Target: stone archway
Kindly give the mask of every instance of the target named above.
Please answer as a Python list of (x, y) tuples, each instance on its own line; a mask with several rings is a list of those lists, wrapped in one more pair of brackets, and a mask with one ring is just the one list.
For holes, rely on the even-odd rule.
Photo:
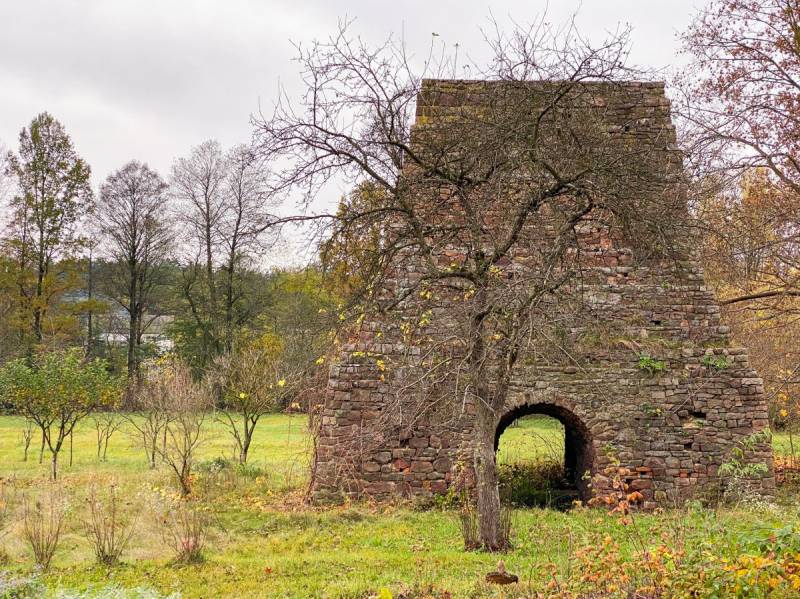
[(537, 414), (549, 416), (559, 421), (564, 426), (564, 464), (565, 476), (577, 492), (581, 501), (588, 501), (592, 496), (591, 479), (594, 456), (591, 433), (582, 420), (572, 411), (562, 406), (551, 403), (527, 403), (515, 407), (507, 411), (499, 420), (495, 435), (495, 453), (499, 446), (499, 439), (508, 426), (521, 417)]

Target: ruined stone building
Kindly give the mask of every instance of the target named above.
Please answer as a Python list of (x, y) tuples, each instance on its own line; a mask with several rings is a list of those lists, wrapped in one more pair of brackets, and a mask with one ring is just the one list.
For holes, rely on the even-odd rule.
[[(754, 470), (755, 484), (768, 494), (774, 486), (771, 448), (762, 438), (748, 444), (754, 433), (769, 427), (762, 381), (750, 367), (746, 348), (731, 347), (713, 290), (706, 286), (700, 266), (686, 253), (681, 260), (645, 258), (646, 251), (605, 224), (587, 217), (578, 229), (582, 276), (570, 290), (580, 297), (587, 317), (563, 333), (569, 356), (532, 355), (518, 362), (507, 402), (496, 418), (497, 438), (517, 417), (541, 413), (558, 419), (565, 428), (565, 466), (583, 500), (602, 494), (611, 488), (607, 468), (617, 462), (627, 470), (629, 489), (641, 491), (647, 508), (718, 492), (721, 480), (719, 468), (734, 459), (735, 447), (738, 463), (764, 465)], [(469, 401), (460, 406), (458, 417), (443, 423), (418, 420), (387, 428), (383, 417), (387, 404), (405, 391), (386, 365), (399, 362), (407, 352), (400, 332), (367, 315), (331, 370), (317, 435), (312, 494), (317, 500), (337, 496), (405, 497), (444, 492), (454, 484), (469, 484), (470, 453), (473, 421)], [(668, 103), (661, 83), (634, 82), (619, 84), (587, 84), (603, 113), (608, 129), (625, 137), (643, 151), (668, 157), (657, 167), (677, 174), (682, 170)], [(417, 128), (442, 116), (447, 108), (464, 102), (465, 93), (492, 84), (483, 82), (426, 81), (417, 103)], [(407, 280), (416, 270), (413, 260), (397, 265), (394, 282)], [(399, 283), (386, 287), (390, 294), (404, 287)]]

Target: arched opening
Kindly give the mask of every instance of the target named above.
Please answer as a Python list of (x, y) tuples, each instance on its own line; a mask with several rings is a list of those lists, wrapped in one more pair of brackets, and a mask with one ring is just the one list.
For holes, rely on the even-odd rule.
[(593, 455), (590, 433), (581, 420), (571, 411), (553, 404), (534, 404), (521, 406), (506, 413), (499, 421), (495, 438), (495, 449), (501, 477), (501, 495), (505, 492), (507, 501), (521, 505), (567, 508), (577, 499), (585, 501), (591, 498), (590, 475)]

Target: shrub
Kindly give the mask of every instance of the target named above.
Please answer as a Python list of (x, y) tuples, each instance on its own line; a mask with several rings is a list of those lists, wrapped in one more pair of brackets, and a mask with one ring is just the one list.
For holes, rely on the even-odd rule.
[(753, 433), (743, 438), (731, 450), (726, 461), (719, 467), (719, 475), (723, 478), (724, 488), (722, 499), (727, 503), (749, 505), (753, 507), (765, 507), (768, 503), (762, 495), (759, 480), (769, 472), (766, 463), (749, 461), (748, 457), (760, 445), (770, 444), (771, 438), (771, 432), (768, 428)]
[(5, 480), (0, 479), (0, 540), (6, 535), (6, 529), (10, 520), (16, 494), (16, 487), (14, 478)]
[(554, 460), (543, 459), (532, 462), (509, 464), (502, 464), (498, 466), (498, 470), (501, 498), (504, 503), (516, 507), (542, 507), (564, 509), (569, 508), (576, 497), (570, 483), (566, 480), (563, 464)]
[(118, 563), (120, 557), (129, 542), (133, 532), (136, 518), (126, 517), (123, 513), (117, 485), (111, 484), (105, 497), (99, 497), (96, 490), (92, 488), (88, 499), (89, 517), (85, 524), (85, 529), (87, 537), (93, 546), (98, 563), (106, 565), (113, 565)]
[[(465, 501), (458, 513), (460, 528), (465, 550), (470, 551), (476, 550), (481, 548), (482, 544), (480, 540), (478, 512), (474, 505), (469, 501)], [(511, 548), (511, 537), (512, 513), (510, 509), (506, 508), (501, 508), (500, 515), (500, 533), (499, 544), (502, 551)]]
[(194, 381), (190, 369), (183, 364), (176, 362), (166, 366), (159, 375), (160, 389), (167, 399), (170, 417), (164, 428), (164, 444), (157, 450), (166, 464), (171, 468), (179, 485), (182, 495), (187, 496), (191, 494), (193, 477), (192, 473), (196, 452), (202, 441), (202, 429), (206, 416), (206, 411), (211, 405), (208, 389)]
[(218, 456), (211, 459), (200, 462), (197, 466), (197, 470), (206, 473), (215, 474), (232, 469), (233, 465), (231, 461), (223, 456)]
[(36, 565), (44, 572), (48, 569), (60, 542), (63, 529), (66, 510), (66, 503), (61, 492), (54, 489), (33, 500), (29, 496), (23, 500), (23, 526), (22, 531), (23, 539), (30, 545)]
[(196, 502), (185, 499), (181, 499), (164, 504), (160, 519), (162, 539), (173, 550), (176, 562), (183, 563), (196, 563), (203, 561), (203, 554), (209, 530), (210, 524), (207, 512)]
[(459, 523), (465, 550), (470, 551), (477, 549), (481, 546), (480, 542), (479, 531), (478, 516), (477, 511), (471, 503), (466, 502), (459, 511)]

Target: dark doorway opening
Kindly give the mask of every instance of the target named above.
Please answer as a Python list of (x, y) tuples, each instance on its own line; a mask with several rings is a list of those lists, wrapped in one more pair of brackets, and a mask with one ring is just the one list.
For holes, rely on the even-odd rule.
[(520, 407), (509, 412), (502, 417), (496, 430), (495, 445), (501, 484), (501, 495), (506, 503), (522, 506), (552, 507), (562, 509), (571, 507), (575, 500), (587, 501), (591, 496), (590, 474), (592, 465), (592, 446), (588, 429), (578, 417), (568, 410), (552, 404), (534, 404)]

